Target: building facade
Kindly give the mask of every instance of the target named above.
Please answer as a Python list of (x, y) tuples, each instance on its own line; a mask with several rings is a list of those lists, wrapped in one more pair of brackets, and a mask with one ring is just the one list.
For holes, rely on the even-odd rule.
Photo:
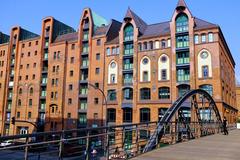
[[(109, 22), (89, 9), (84, 9), (80, 21), (79, 27), (76, 31), (71, 27), (51, 17), (43, 18), (41, 35), (37, 35), (18, 26), (12, 28), (10, 36), (0, 33), (0, 115), (0, 127), (2, 135), (21, 134), (37, 131), (44, 131), (101, 126), (106, 124), (113, 125), (151, 121), (157, 121), (178, 97), (188, 90), (200, 88), (209, 92), (213, 97), (222, 116), (226, 116), (231, 124), (235, 121), (237, 116), (235, 82), (235, 63), (221, 30), (218, 25), (194, 17), (183, 0), (179, 0), (170, 21), (153, 24), (148, 24), (132, 11), (128, 9), (122, 21), (113, 20)], [(37, 129), (27, 122), (16, 122), (15, 125), (11, 124), (12, 117), (22, 121), (32, 122), (38, 125)], [(106, 94), (107, 104), (104, 100)]]
[[(240, 87), (239, 84), (236, 88), (236, 96), (237, 106), (238, 112), (240, 109)], [(238, 119), (240, 119), (240, 113), (239, 111), (238, 114)]]

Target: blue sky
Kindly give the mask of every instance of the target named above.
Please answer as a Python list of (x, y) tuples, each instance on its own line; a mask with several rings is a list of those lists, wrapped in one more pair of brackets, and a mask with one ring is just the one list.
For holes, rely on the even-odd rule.
[[(52, 16), (61, 21), (77, 29), (83, 8), (89, 7), (98, 14), (104, 17), (108, 20), (113, 19), (120, 21), (122, 20), (128, 7), (130, 8), (149, 24), (170, 20), (178, 0), (5, 0), (1, 2), (0, 27), (0, 31), (9, 34), (11, 27), (18, 25), (31, 31), (39, 34), (41, 30), (41, 20), (47, 16)], [(240, 82), (240, 58), (239, 54), (240, 48), (240, 34), (239, 30), (240, 22), (239, 18), (240, 14), (239, 10), (240, 0), (185, 0), (193, 15), (200, 18), (216, 24), (220, 25), (236, 63), (236, 76)]]

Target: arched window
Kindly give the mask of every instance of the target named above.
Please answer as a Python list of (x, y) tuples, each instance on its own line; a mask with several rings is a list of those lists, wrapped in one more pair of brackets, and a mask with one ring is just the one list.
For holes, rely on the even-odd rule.
[(180, 85), (176, 88), (178, 88), (178, 97), (180, 97), (185, 93), (190, 90), (190, 86), (185, 84), (181, 84), (183, 85)]
[(166, 54), (162, 54), (159, 58), (158, 63), (158, 80), (161, 81), (165, 81), (170, 79), (170, 63), (169, 58)]
[(132, 100), (133, 98), (133, 89), (131, 88), (124, 88), (123, 91), (123, 100)]
[(168, 87), (163, 87), (159, 88), (159, 99), (170, 99), (170, 88)]
[(155, 42), (155, 49), (159, 49), (160, 47), (160, 43), (157, 39)]
[(143, 122), (149, 122), (151, 118), (150, 117), (150, 109), (148, 108), (141, 108), (140, 111), (140, 120), (141, 124)]
[(200, 89), (204, 90), (210, 94), (212, 97), (213, 95), (213, 86), (209, 84), (207, 84), (199, 86)]
[(132, 108), (123, 108), (123, 123), (131, 123), (132, 121)]
[(176, 22), (176, 32), (179, 33), (183, 32), (187, 32), (189, 27), (188, 28), (189, 23), (188, 25), (188, 19), (187, 15), (183, 14), (181, 14), (177, 17)]
[(168, 109), (169, 108), (159, 108), (158, 111), (158, 121), (162, 120), (161, 119), (164, 115)]
[(142, 51), (142, 43), (138, 43), (138, 51)]
[(22, 93), (22, 88), (20, 88), (19, 91), (19, 95), (23, 94)]
[(114, 60), (110, 62), (108, 68), (108, 84), (116, 84), (117, 82), (117, 76), (118, 68), (117, 64)]
[(117, 95), (117, 94), (116, 90), (112, 89), (114, 90), (108, 90), (108, 100), (111, 101), (116, 101)]
[(149, 49), (152, 50), (153, 50), (153, 41), (150, 41), (149, 44)]
[(18, 102), (18, 106), (19, 106), (23, 105), (21, 103), (21, 99), (19, 99)]
[(116, 122), (116, 109), (112, 108), (108, 108), (107, 111), (107, 121), (110, 122)]
[(213, 42), (214, 40), (213, 33), (211, 32), (209, 33), (208, 34), (208, 40), (209, 42)]
[(109, 55), (111, 55), (110, 48), (107, 48), (106, 50), (106, 54)]
[(31, 86), (30, 91), (30, 95), (33, 95), (33, 88)]
[(145, 56), (141, 59), (140, 66), (140, 82), (147, 82), (151, 81), (151, 73), (150, 75), (151, 71), (151, 63), (150, 59), (146, 56)]
[(201, 78), (206, 79), (212, 77), (212, 60), (211, 53), (208, 51), (204, 49), (204, 50), (201, 51), (198, 55), (198, 77)]
[(151, 92), (150, 88), (141, 88), (140, 91), (140, 99), (143, 100), (150, 100), (151, 98)]
[(133, 26), (131, 24), (127, 24), (124, 29), (124, 41), (132, 41), (133, 39), (133, 33), (134, 35), (133, 31), (134, 33)]

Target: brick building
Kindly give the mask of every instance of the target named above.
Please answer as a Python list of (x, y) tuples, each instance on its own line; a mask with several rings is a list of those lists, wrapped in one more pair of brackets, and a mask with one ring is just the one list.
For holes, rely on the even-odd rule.
[[(37, 130), (31, 125), (24, 122), (16, 122), (15, 126), (10, 123), (12, 116), (19, 120), (24, 120), (35, 123), (39, 126), (38, 130), (56, 130), (78, 128), (89, 126), (94, 127), (102, 125), (107, 121), (110, 125), (151, 121), (157, 121), (178, 97), (182, 95), (186, 90), (200, 88), (207, 90), (213, 97), (222, 116), (226, 116), (230, 123), (234, 122), (237, 114), (235, 86), (235, 63), (221, 30), (219, 26), (193, 16), (183, 0), (179, 0), (173, 15), (169, 21), (155, 24), (148, 24), (138, 16), (129, 8), (121, 22), (114, 20), (108, 21), (87, 8), (83, 11), (77, 31), (71, 27), (51, 17), (43, 18), (41, 35), (37, 35), (18, 26), (12, 28), (9, 36), (0, 32), (0, 129), (2, 135), (15, 134), (22, 134)], [(102, 89), (107, 97), (107, 109), (102, 93), (97, 88)], [(87, 85), (89, 83), (95, 85), (95, 87)]]
[[(236, 87), (236, 95), (237, 107), (238, 111), (239, 111), (240, 111), (240, 85), (238, 84)], [(240, 120), (240, 112), (238, 113), (238, 117)]]

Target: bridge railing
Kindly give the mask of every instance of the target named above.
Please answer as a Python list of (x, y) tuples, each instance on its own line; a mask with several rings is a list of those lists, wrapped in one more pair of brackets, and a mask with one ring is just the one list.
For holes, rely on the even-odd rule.
[[(0, 137), (1, 148), (0, 149), (0, 157), (4, 159), (23, 159), (27, 160), (58, 159), (69, 159), (73, 158), (84, 159), (127, 159), (141, 154), (150, 136), (156, 129), (158, 122), (148, 122), (144, 123), (114, 126), (94, 128), (90, 128), (71, 130), (67, 130), (56, 132), (49, 132), (20, 135)], [(161, 139), (160, 143), (156, 144), (157, 148), (201, 137), (221, 132), (220, 124), (212, 122), (204, 122), (200, 124), (196, 122), (183, 123), (179, 122), (170, 122), (168, 123), (163, 123), (164, 127), (163, 135)]]

